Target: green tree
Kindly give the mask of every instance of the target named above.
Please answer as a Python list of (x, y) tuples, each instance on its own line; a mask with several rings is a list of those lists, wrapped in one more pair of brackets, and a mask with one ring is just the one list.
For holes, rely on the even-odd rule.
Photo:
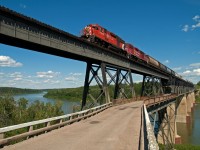
[(14, 123), (14, 120), (11, 118), (14, 118), (14, 113), (16, 110), (16, 106), (15, 108), (16, 102), (15, 103), (14, 98), (7, 96), (5, 97), (0, 97), (0, 124), (1, 128), (3, 126), (8, 126)]

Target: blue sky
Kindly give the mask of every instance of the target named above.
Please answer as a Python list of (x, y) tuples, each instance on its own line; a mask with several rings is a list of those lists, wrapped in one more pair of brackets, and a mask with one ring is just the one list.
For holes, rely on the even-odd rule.
[[(81, 29), (86, 25), (92, 23), (97, 23), (118, 35), (127, 42), (131, 43), (146, 53), (150, 55), (169, 67), (173, 69), (185, 78), (195, 83), (200, 81), (200, 1), (198, 0), (126, 0), (122, 1), (110, 0), (75, 0), (71, 1), (61, 0), (50, 0), (46, 1), (36, 0), (0, 0), (0, 4), (6, 7), (28, 16), (75, 35), (79, 36)], [(75, 87), (83, 85), (86, 65), (85, 63), (63, 58), (40, 53), (0, 44), (0, 86), (12, 86), (26, 88), (52, 88)], [(135, 76), (134, 81), (141, 81), (141, 77)]]

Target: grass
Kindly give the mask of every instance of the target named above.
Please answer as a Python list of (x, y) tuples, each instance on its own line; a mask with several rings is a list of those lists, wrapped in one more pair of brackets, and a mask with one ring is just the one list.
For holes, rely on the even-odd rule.
[(195, 101), (196, 103), (200, 103), (200, 96), (196, 96), (195, 99)]
[[(179, 150), (200, 150), (200, 145), (196, 145), (186, 144), (175, 144), (174, 147), (174, 149)], [(165, 148), (163, 144), (159, 144), (159, 149), (161, 150), (165, 150)]]

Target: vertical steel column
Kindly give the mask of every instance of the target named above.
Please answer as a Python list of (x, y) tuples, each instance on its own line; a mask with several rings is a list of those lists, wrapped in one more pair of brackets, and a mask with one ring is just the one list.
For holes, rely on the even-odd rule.
[(82, 99), (82, 103), (81, 110), (83, 110), (83, 108), (86, 104), (87, 95), (89, 90), (89, 82), (90, 72), (92, 67), (92, 63), (88, 62), (87, 61), (87, 65), (85, 79), (84, 86)]
[(157, 89), (156, 78), (154, 77), (152, 77), (152, 93), (155, 97), (157, 94)]
[(141, 91), (141, 97), (144, 96), (144, 90), (145, 86), (144, 88), (146, 75), (143, 75), (142, 90)]
[(106, 71), (106, 67), (105, 63), (101, 63), (101, 68), (103, 80), (103, 90), (105, 94), (105, 98), (107, 104), (108, 103), (110, 102), (110, 98), (109, 91), (107, 85)]
[(119, 78), (121, 73), (121, 69), (117, 69), (117, 73), (115, 86), (114, 97), (115, 100), (118, 96), (119, 86)]
[(135, 93), (133, 82), (131, 70), (129, 68), (129, 74), (130, 82), (130, 86), (131, 90), (132, 98), (134, 98), (136, 94)]
[(173, 149), (174, 140), (175, 132), (174, 128), (175, 122), (175, 116), (176, 110), (173, 110), (177, 108), (175, 108), (173, 109), (171, 105), (168, 105), (168, 107), (166, 107), (158, 111), (159, 117), (160, 131), (158, 135), (159, 136), (157, 140), (161, 143), (165, 145), (165, 149)]

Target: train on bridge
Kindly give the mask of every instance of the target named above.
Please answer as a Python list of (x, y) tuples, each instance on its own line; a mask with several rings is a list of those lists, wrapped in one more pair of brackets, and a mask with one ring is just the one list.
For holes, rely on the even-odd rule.
[(108, 48), (117, 52), (121, 54), (122, 55), (126, 55), (128, 59), (132, 59), (138, 61), (151, 65), (166, 72), (175, 76), (179, 78), (183, 78), (179, 74), (174, 71), (161, 63), (152, 57), (146, 54), (142, 51), (136, 47), (129, 43), (127, 43), (121, 38), (115, 34), (111, 32), (97, 24), (89, 24), (83, 29), (81, 33), (81, 37), (85, 39), (90, 42), (97, 44), (103, 47)]

